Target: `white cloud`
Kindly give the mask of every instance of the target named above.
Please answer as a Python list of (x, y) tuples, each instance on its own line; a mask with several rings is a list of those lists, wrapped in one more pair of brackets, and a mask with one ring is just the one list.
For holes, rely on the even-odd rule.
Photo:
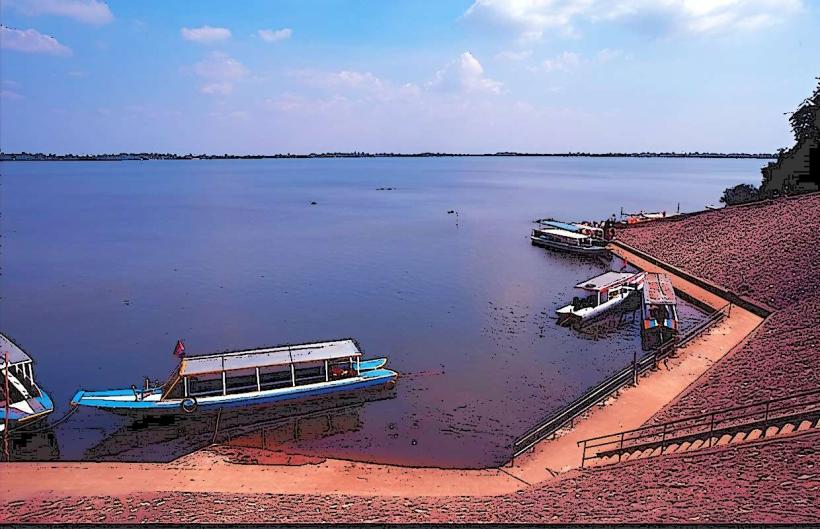
[(623, 50), (605, 48), (601, 50), (596, 54), (596, 58), (597, 62), (602, 63), (607, 63), (626, 56), (624, 55)]
[(257, 31), (257, 35), (266, 42), (277, 42), (289, 39), (292, 35), (293, 31), (289, 28), (285, 28), (276, 30), (266, 29), (261, 29)]
[(382, 101), (411, 98), (419, 95), (420, 90), (417, 85), (410, 83), (400, 85), (384, 80), (369, 72), (363, 72), (348, 70), (344, 70), (336, 72), (320, 72), (309, 70), (295, 72), (296, 76), (313, 86), (336, 93), (341, 92), (363, 94), (368, 97)]
[(64, 16), (85, 23), (99, 25), (111, 22), (114, 18), (113, 14), (106, 3), (98, 0), (5, 0), (4, 5), (12, 7), (16, 10), (25, 15), (33, 16), (42, 15)]
[(67, 56), (72, 54), (70, 49), (57, 41), (54, 37), (39, 33), (36, 29), (19, 30), (5, 26), (0, 26), (0, 47), (12, 50), (30, 53), (40, 53), (63, 56)]
[(450, 63), (436, 73), (434, 79), (426, 84), (429, 89), (448, 91), (483, 92), (497, 94), (501, 93), (503, 86), (501, 82), (489, 78), (484, 75), (484, 70), (480, 62), (469, 52), (463, 52), (457, 60)]
[(582, 59), (581, 54), (565, 51), (551, 59), (544, 60), (541, 65), (544, 70), (549, 71), (567, 71), (575, 68), (581, 63)]
[(753, 30), (779, 23), (803, 9), (803, 0), (475, 0), (465, 13), (464, 18), (480, 20), (513, 29), (522, 40), (539, 40), (547, 32), (552, 30), (564, 35), (576, 34), (576, 24), (581, 21), (596, 22), (617, 20), (650, 21), (653, 27), (667, 27), (669, 31), (700, 34)]
[(495, 55), (495, 58), (498, 59), (516, 62), (522, 61), (528, 59), (532, 54), (532, 50), (526, 49), (528, 50), (513, 51), (509, 50), (500, 52)]
[(220, 52), (212, 52), (203, 60), (193, 65), (193, 73), (198, 77), (203, 80), (203, 84), (199, 87), (202, 93), (213, 95), (225, 95), (233, 93), (234, 83), (245, 77), (248, 73), (248, 69), (241, 63), (224, 53)]
[(231, 32), (228, 28), (214, 27), (206, 25), (198, 28), (190, 28), (184, 27), (180, 30), (182, 37), (186, 40), (199, 43), (209, 43), (223, 41), (229, 39), (231, 36)]
[(0, 98), (4, 99), (17, 100), (23, 99), (25, 97), (20, 94), (12, 90), (6, 89), (0, 89)]

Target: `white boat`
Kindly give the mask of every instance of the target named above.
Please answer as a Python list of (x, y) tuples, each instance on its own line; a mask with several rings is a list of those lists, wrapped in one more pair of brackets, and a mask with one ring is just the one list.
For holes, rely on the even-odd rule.
[(533, 245), (539, 246), (555, 250), (585, 255), (601, 255), (608, 251), (606, 247), (607, 242), (594, 236), (578, 231), (572, 231), (565, 229), (548, 226), (532, 229), (531, 240)]
[[(40, 421), (50, 414), (54, 408), (52, 399), (35, 383), (32, 358), (10, 339), (4, 335), (0, 333), (0, 432), (4, 431), (7, 423), (10, 431), (28, 426)], [(8, 386), (8, 397), (5, 393)]]
[(361, 360), (362, 353), (353, 339), (280, 346), (187, 357), (183, 359), (166, 384), (151, 388), (147, 380), (142, 390), (136, 388), (99, 391), (77, 391), (71, 402), (72, 406), (84, 406), (127, 415), (141, 415), (190, 414), (195, 412), (267, 404), (381, 386), (393, 387), (398, 373), (385, 368), (386, 358)]
[(576, 296), (571, 303), (557, 310), (559, 325), (572, 325), (590, 320), (623, 303), (633, 294), (642, 289), (645, 274), (641, 272), (618, 272), (610, 271), (577, 284), (575, 288), (580, 290), (584, 293), (584, 297)]

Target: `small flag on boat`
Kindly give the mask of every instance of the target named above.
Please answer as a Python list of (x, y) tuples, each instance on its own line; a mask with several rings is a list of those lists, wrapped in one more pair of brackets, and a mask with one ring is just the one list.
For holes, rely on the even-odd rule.
[(185, 355), (185, 346), (182, 340), (178, 340), (174, 349), (173, 354), (179, 358), (183, 358)]

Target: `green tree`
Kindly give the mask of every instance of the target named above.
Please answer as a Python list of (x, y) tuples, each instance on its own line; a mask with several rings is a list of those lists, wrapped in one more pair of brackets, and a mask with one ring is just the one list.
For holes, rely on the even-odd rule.
[(748, 184), (741, 184), (725, 189), (721, 198), (720, 197), (720, 202), (729, 206), (747, 203), (757, 201), (759, 198), (759, 191), (755, 186)]

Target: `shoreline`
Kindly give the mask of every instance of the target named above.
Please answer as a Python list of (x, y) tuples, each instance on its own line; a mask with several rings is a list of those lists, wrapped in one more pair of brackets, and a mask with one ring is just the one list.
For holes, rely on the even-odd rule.
[[(51, 496), (92, 496), (118, 494), (189, 492), (312, 494), (344, 494), (358, 496), (422, 497), (441, 496), (494, 496), (522, 491), (581, 466), (577, 440), (640, 426), (657, 414), (704, 374), (711, 366), (744, 342), (763, 321), (761, 317), (735, 305), (727, 318), (683, 347), (668, 362), (669, 366), (642, 375), (638, 385), (623, 388), (603, 406), (596, 406), (575, 421), (574, 427), (555, 439), (541, 441), (531, 452), (518, 457), (511, 466), (480, 470), (459, 470), (428, 467), (405, 467), (331, 459), (292, 456), (298, 464), (246, 464), (233, 462), (224, 446), (213, 445), (168, 463), (46, 462), (7, 463), (0, 468), (2, 497), (11, 502)], [(728, 304), (727, 300), (671, 273), (675, 288), (717, 310)], [(615, 253), (641, 269), (656, 271), (660, 268), (621, 248), (613, 248)], [(253, 458), (255, 449), (230, 448), (233, 452)], [(268, 452), (272, 459), (283, 453)]]

